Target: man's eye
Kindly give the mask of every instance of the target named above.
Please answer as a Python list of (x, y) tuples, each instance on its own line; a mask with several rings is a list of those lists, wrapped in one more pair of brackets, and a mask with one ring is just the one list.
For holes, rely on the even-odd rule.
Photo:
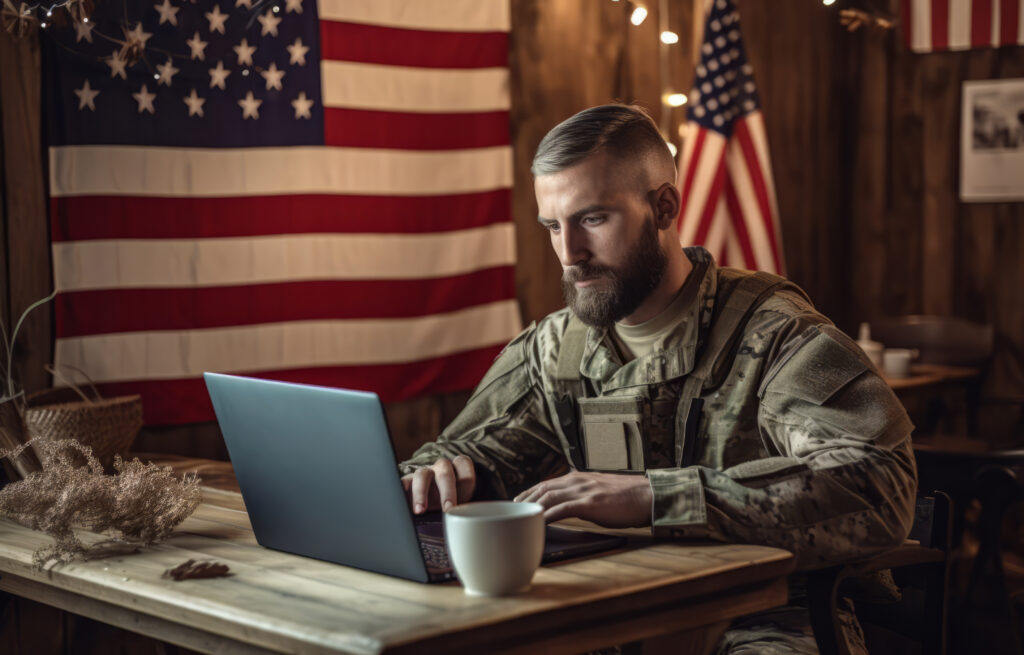
[(605, 221), (605, 216), (601, 215), (594, 216), (590, 216), (586, 217), (581, 221), (585, 224), (590, 225), (598, 225)]
[(545, 223), (544, 228), (551, 232), (558, 232), (560, 229), (559, 224), (555, 222)]

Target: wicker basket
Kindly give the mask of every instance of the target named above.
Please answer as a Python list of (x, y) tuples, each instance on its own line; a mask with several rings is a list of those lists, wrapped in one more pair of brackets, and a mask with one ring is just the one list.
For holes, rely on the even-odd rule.
[[(75, 439), (84, 445), (89, 446), (108, 472), (112, 470), (112, 462), (115, 454), (124, 455), (129, 449), (143, 424), (142, 405), (140, 395), (123, 396), (85, 401), (77, 390), (66, 387), (60, 387), (31, 394), (27, 399), (27, 407), (25, 411), (25, 423), (29, 437), (39, 437), (49, 440)], [(48, 462), (43, 461), (44, 468)]]

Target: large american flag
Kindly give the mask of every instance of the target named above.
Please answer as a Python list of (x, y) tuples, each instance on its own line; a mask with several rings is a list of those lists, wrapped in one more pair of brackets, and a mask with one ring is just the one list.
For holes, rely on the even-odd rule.
[(679, 224), (682, 245), (700, 244), (708, 248), (720, 264), (784, 274), (784, 264), (776, 198), (766, 135), (752, 68), (747, 59), (740, 31), (739, 16), (732, 0), (714, 0), (707, 15), (694, 88), (690, 95), (678, 180), (683, 199), (683, 207)]
[(961, 50), (973, 48), (1024, 45), (1024, 0), (902, 0), (901, 8), (904, 43), (914, 52), (926, 52), (944, 50)]
[[(91, 20), (46, 28), (45, 107), (50, 137), (50, 183), (56, 312), (56, 364), (83, 368), (106, 394), (142, 393), (147, 423), (168, 424), (208, 420), (213, 416), (200, 375), (206, 370), (373, 390), (387, 400), (472, 387), (503, 345), (521, 328), (514, 287), (514, 235), (510, 212), (512, 166), (508, 124), (508, 0), (152, 0), (99, 3)], [(133, 64), (124, 44), (141, 46), (142, 58)]]

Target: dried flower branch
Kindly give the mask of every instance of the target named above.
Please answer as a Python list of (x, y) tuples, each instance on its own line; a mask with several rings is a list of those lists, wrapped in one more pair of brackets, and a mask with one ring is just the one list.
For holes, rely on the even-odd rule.
[(179, 566), (166, 570), (163, 575), (172, 578), (176, 581), (227, 576), (229, 572), (229, 567), (224, 564), (216, 562), (208, 561), (197, 562), (196, 560), (190, 559)]
[(854, 9), (844, 9), (840, 11), (840, 21), (842, 25), (846, 26), (849, 32), (853, 32), (863, 26), (876, 29), (885, 30), (892, 29), (895, 25), (895, 21), (879, 14), (870, 13), (862, 10)]
[[(82, 556), (89, 556), (96, 547), (86, 547), (74, 532), (74, 527), (83, 527), (98, 533), (107, 533), (114, 538), (103, 546), (116, 542), (129, 546), (146, 546), (165, 540), (177, 525), (194, 512), (201, 500), (198, 477), (187, 475), (184, 480), (176, 479), (169, 468), (143, 463), (136, 458), (126, 462), (119, 456), (114, 460), (115, 475), (104, 475), (102, 465), (89, 448), (73, 440), (51, 441), (33, 439), (12, 452), (1, 452), (0, 456), (13, 456), (30, 444), (34, 445), (50, 463), (46, 469), (0, 489), (0, 515), (49, 534), (56, 542), (33, 553), (33, 563), (41, 568), (51, 561), (68, 562)], [(87, 460), (87, 466), (75, 466), (74, 450)]]

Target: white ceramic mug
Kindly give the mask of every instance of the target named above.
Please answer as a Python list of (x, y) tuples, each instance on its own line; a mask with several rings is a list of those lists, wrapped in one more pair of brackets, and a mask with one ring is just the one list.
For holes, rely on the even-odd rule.
[(543, 508), (540, 504), (508, 501), (489, 501), (457, 505), (444, 514), (445, 538), (451, 562), (466, 594), (481, 596), (498, 596), (519, 593), (528, 590), (533, 576), (542, 559), (545, 535)]
[(890, 378), (904, 378), (909, 376), (911, 361), (918, 355), (916, 350), (897, 348), (893, 348), (884, 350), (883, 357), (883, 370), (886, 376)]

